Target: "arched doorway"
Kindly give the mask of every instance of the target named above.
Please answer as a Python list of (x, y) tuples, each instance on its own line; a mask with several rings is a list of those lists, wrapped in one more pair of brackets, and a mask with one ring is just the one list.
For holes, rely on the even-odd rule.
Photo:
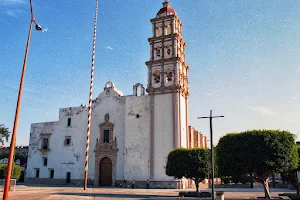
[(112, 162), (108, 157), (104, 157), (100, 162), (99, 168), (99, 185), (102, 186), (111, 186), (112, 184)]

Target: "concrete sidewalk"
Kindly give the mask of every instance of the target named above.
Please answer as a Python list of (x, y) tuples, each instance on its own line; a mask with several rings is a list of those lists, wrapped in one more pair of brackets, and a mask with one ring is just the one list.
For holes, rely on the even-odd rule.
[[(88, 200), (92, 199), (94, 200), (111, 199), (109, 200), (118, 199), (138, 199), (142, 200), (147, 199), (183, 199), (177, 196), (180, 191), (195, 191), (193, 190), (181, 190), (159, 189), (134, 189), (112, 188), (88, 188), (85, 192), (81, 186), (81, 188), (77, 187), (58, 187), (32, 186), (18, 185), (15, 192), (9, 192), (9, 200), (18, 200), (22, 199), (27, 200), (79, 200)], [(262, 188), (217, 188), (216, 191), (224, 191), (225, 199), (246, 199), (259, 197), (263, 197), (264, 193)], [(295, 191), (284, 188), (283, 189), (277, 188), (273, 189), (272, 187), (271, 192), (272, 197), (278, 197), (278, 193), (291, 193)], [(200, 199), (198, 198), (183, 198), (186, 199)], [(210, 191), (209, 189), (201, 190), (202, 191)], [(1, 191), (0, 196), (4, 195)], [(209, 198), (200, 198), (203, 199), (211, 199)]]

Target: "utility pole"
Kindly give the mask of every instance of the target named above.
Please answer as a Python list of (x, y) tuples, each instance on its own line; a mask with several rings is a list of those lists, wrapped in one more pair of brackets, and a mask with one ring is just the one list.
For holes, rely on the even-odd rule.
[(213, 137), (212, 120), (214, 118), (221, 118), (221, 117), (223, 118), (224, 116), (212, 116), (212, 110), (210, 110), (210, 116), (208, 117), (199, 117), (196, 119), (205, 119), (209, 118), (210, 120), (210, 135), (211, 151), (211, 160), (212, 176), (212, 200), (216, 199), (215, 198), (214, 193), (214, 154)]

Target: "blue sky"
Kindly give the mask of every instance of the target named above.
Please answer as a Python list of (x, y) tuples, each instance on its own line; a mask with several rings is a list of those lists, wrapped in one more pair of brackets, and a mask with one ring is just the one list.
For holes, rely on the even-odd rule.
[[(208, 135), (209, 131), (209, 120), (197, 120), (197, 116), (207, 116), (211, 108), (216, 115), (225, 115), (225, 118), (214, 120), (214, 140), (216, 144), (219, 137), (229, 132), (241, 131), (258, 128), (265, 129), (284, 129), (296, 134), (300, 133), (300, 3), (296, 0), (287, 1), (277, 0), (222, 0), (218, 1), (204, 0), (171, 0), (171, 4), (184, 24), (183, 34), (187, 45), (187, 62), (190, 67), (189, 81), (191, 93), (189, 100), (189, 124)], [(45, 30), (41, 32), (33, 31), (30, 45), (17, 140), (17, 145), (27, 145), (29, 141), (30, 124), (35, 122), (54, 121), (58, 120), (58, 108), (76, 106), (88, 102), (89, 78), (90, 74), (94, 11), (95, 7), (94, 2), (78, 1), (33, 1), (35, 17)], [(114, 0), (103, 1), (99, 0), (99, 7), (94, 92), (94, 98), (102, 91), (106, 82), (110, 79), (127, 95), (132, 93), (132, 85), (138, 82), (147, 83), (145, 60), (149, 59), (149, 47), (147, 39), (151, 36), (151, 25), (150, 21), (161, 7), (162, 0), (132, 0), (128, 1)], [(29, 0), (0, 0), (0, 22), (1, 26), (0, 37), (0, 86), (1, 90), (0, 107), (0, 124), (4, 124), (12, 130), (18, 89), (30, 18)]]

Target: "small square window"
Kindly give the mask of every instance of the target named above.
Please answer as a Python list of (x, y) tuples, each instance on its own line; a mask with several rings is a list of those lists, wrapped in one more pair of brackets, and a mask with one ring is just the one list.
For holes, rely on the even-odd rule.
[(35, 169), (35, 177), (38, 178), (39, 178), (40, 169), (39, 171), (39, 169)]
[(69, 128), (71, 125), (71, 118), (68, 118), (67, 125)]
[(64, 142), (66, 146), (70, 145), (71, 143), (71, 136), (65, 136), (65, 141)]
[(48, 159), (47, 158), (43, 158), (43, 165), (46, 166), (47, 166)]

